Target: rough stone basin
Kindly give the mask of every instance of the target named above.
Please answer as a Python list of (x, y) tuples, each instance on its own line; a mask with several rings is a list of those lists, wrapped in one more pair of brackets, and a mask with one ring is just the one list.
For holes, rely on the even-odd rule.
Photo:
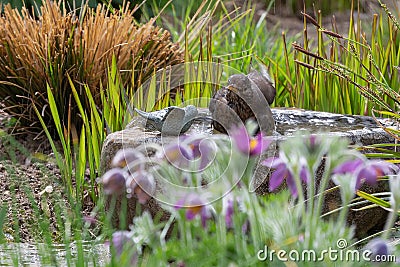
[[(394, 142), (394, 139), (381, 128), (380, 128), (372, 117), (364, 116), (356, 116), (346, 115), (324, 112), (309, 111), (300, 109), (280, 108), (272, 109), (273, 116), (276, 123), (276, 131), (279, 136), (289, 136), (300, 130), (307, 130), (313, 133), (324, 132), (328, 134), (346, 137), (350, 140), (351, 144), (368, 145), (376, 143), (389, 143)], [(379, 119), (380, 123), (387, 127), (394, 127), (393, 122), (387, 119)]]
[[(276, 141), (276, 148), (279, 148), (279, 143), (292, 135), (297, 131), (302, 130), (306, 130), (313, 133), (322, 133), (330, 135), (337, 135), (345, 137), (350, 140), (350, 144), (363, 145), (369, 145), (379, 143), (391, 143), (395, 140), (381, 128), (377, 124), (373, 118), (364, 116), (354, 116), (286, 108), (274, 108), (272, 111), (276, 126), (274, 137)], [(106, 139), (103, 146), (101, 158), (101, 172), (103, 173), (110, 168), (112, 158), (119, 149), (129, 147), (135, 147), (147, 143), (167, 144), (173, 142), (177, 138), (170, 136), (161, 136), (159, 132), (147, 132), (144, 130), (145, 120), (140, 117), (136, 117), (128, 126), (125, 130), (110, 134)], [(384, 224), (387, 212), (380, 208), (359, 211), (350, 211), (348, 217), (349, 223), (356, 225), (356, 236), (361, 237), (368, 233), (372, 230), (381, 226), (383, 221)], [(195, 121), (188, 132), (190, 134), (202, 133), (213, 135), (208, 109), (200, 109), (199, 112), (201, 119)], [(256, 180), (257, 194), (268, 194), (267, 185), (269, 169), (263, 166), (258, 166), (255, 173), (257, 178)], [(325, 211), (332, 210), (340, 205), (339, 191), (335, 191), (326, 196), (325, 207)], [(136, 210), (136, 201), (133, 197), (127, 200), (128, 208), (127, 221), (131, 222)], [(153, 215), (160, 211), (160, 208), (155, 200), (152, 200), (142, 208), (149, 211)], [(386, 184), (381, 184), (376, 188), (363, 187), (362, 189), (370, 193), (387, 190)], [(118, 212), (121, 199), (117, 199), (116, 211), (114, 214), (114, 222), (117, 224), (119, 220)], [(379, 119), (380, 123), (386, 126), (393, 126), (391, 121), (384, 119)], [(164, 213), (163, 220), (169, 216)], [(271, 153), (276, 153), (276, 149)]]

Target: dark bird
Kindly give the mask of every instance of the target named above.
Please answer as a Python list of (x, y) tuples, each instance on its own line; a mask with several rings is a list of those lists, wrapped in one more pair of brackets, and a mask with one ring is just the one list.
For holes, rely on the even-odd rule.
[(246, 76), (254, 83), (252, 86), (255, 84), (262, 93), (267, 101), (269, 105), (272, 104), (275, 98), (276, 94), (276, 90), (266, 69), (262, 67), (261, 71), (253, 70)]
[(145, 112), (135, 108), (135, 111), (141, 116), (147, 119), (145, 129), (152, 131), (159, 130), (162, 134), (171, 135), (177, 135), (181, 134), (185, 132), (189, 129), (192, 124), (193, 120), (197, 115), (198, 111), (196, 107), (192, 105), (189, 105), (183, 108), (172, 106), (157, 111), (151, 112)]
[(254, 119), (258, 123), (260, 130), (266, 133), (270, 132), (274, 127), (274, 123), (269, 105), (274, 101), (276, 91), (265, 69), (262, 69), (261, 72), (254, 70), (247, 75), (241, 74), (236, 74), (229, 77), (227, 86), (222, 88), (216, 92), (210, 102), (209, 109), (212, 115), (213, 120), (212, 124), (215, 130), (226, 134), (232, 126), (237, 125), (241, 122), (245, 122), (249, 119)]

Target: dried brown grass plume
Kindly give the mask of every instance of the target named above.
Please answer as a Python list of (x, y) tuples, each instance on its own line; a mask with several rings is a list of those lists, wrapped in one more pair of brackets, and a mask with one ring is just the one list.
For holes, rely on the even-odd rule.
[(41, 9), (41, 14), (35, 19), (25, 8), (20, 12), (9, 5), (4, 7), (4, 13), (0, 18), (0, 102), (4, 102), (7, 112), (19, 118), (22, 125), (26, 127), (40, 128), (37, 117), (32, 107), (32, 100), (44, 116), (45, 121), (51, 125), (51, 115), (48, 107), (46, 89), (48, 84), (51, 88), (62, 117), (66, 117), (70, 105), (73, 110), (74, 103), (68, 78), (70, 75), (76, 87), (81, 90), (82, 103), (87, 103), (82, 88), (82, 84), (88, 84), (97, 104), (101, 105), (99, 96), (100, 84), (107, 84), (107, 71), (114, 55), (119, 70), (123, 70), (122, 79), (132, 92), (147, 78), (156, 70), (166, 66), (183, 62), (184, 55), (179, 46), (171, 41), (170, 33), (154, 25), (153, 20), (139, 26), (132, 16), (134, 11), (124, 8), (114, 13), (110, 13), (106, 6), (100, 5), (94, 9), (86, 7), (78, 12), (67, 12), (62, 1), (56, 2), (45, 0)]

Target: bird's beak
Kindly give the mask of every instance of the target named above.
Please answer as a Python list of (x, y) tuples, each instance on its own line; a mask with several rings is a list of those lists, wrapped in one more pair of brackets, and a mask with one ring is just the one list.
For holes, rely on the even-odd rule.
[(227, 90), (230, 90), (236, 93), (238, 92), (238, 89), (235, 87), (231, 85), (230, 84), (227, 88), (229, 89)]

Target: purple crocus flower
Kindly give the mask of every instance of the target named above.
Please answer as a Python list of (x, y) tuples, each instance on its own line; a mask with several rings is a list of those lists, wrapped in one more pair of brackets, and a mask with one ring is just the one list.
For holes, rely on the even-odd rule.
[(255, 138), (250, 137), (244, 125), (240, 125), (242, 126), (237, 127), (232, 130), (231, 136), (235, 144), (239, 151), (245, 154), (252, 156), (257, 156), (261, 154), (262, 152), (266, 150), (271, 143), (271, 140), (264, 138), (262, 132), (258, 133)]
[(361, 182), (363, 178), (368, 184), (375, 185), (377, 182), (377, 178), (383, 176), (385, 176), (389, 174), (394, 174), (398, 168), (393, 164), (386, 162), (387, 161), (369, 160), (371, 161), (367, 161), (363, 168), (360, 169), (360, 171), (357, 176), (357, 182)]
[(118, 231), (113, 233), (111, 241), (111, 244), (115, 250), (116, 256), (120, 257), (124, 250), (131, 252), (130, 257), (130, 262), (131, 266), (136, 266), (138, 258), (137, 252), (135, 250), (134, 252), (135, 246), (135, 244), (132, 238), (132, 232), (128, 231)]
[(123, 170), (119, 168), (115, 168), (108, 170), (102, 177), (100, 181), (103, 185), (104, 193), (107, 195), (113, 195), (111, 194), (120, 195), (127, 191), (126, 190), (126, 183), (125, 174)]
[[(262, 164), (269, 167), (275, 171), (270, 175), (269, 184), (269, 191), (273, 191), (279, 187), (283, 182), (286, 178), (286, 183), (290, 191), (292, 196), (296, 198), (298, 194), (296, 183), (294, 176), (291, 171), (286, 164), (281, 158), (277, 157), (271, 157), (262, 162)], [(304, 182), (309, 182), (309, 173), (304, 165), (300, 172), (300, 179)]]
[[(144, 157), (142, 153), (132, 148), (127, 148), (125, 149), (120, 149), (115, 155), (111, 163), (113, 167), (125, 168), (123, 167), (125, 167), (136, 160), (140, 159)], [(139, 168), (139, 167), (140, 166), (136, 167)]]
[(230, 197), (226, 200), (224, 210), (225, 208), (225, 221), (227, 228), (232, 228), (233, 226), (233, 219), (232, 219), (234, 212), (234, 199)]
[(130, 244), (131, 246), (133, 242), (132, 237), (132, 232), (128, 231), (117, 231), (113, 233), (112, 238), (112, 244), (114, 248), (116, 253), (118, 256), (122, 254), (124, 246)]
[(398, 169), (395, 165), (384, 161), (372, 160), (368, 161), (358, 158), (357, 159), (349, 160), (344, 162), (338, 166), (333, 170), (333, 174), (341, 174), (350, 173), (355, 175), (357, 180), (356, 179), (356, 184), (355, 189), (358, 190), (361, 186), (364, 181), (371, 185), (376, 185), (378, 177), (396, 173)]
[(179, 210), (177, 209), (185, 208), (186, 210), (185, 216), (188, 221), (194, 220), (193, 219), (198, 215), (200, 216), (202, 225), (204, 229), (206, 226), (206, 221), (212, 217), (210, 209), (206, 202), (204, 198), (203, 199), (200, 195), (193, 193), (191, 193), (184, 197), (179, 200), (178, 201), (175, 205), (175, 209)]
[(129, 193), (136, 196), (140, 204), (144, 204), (154, 195), (156, 188), (156, 184), (153, 175), (145, 171), (141, 170), (132, 174), (128, 183), (129, 185), (128, 189), (128, 193)]
[(211, 163), (216, 151), (216, 147), (214, 143), (210, 140), (202, 138), (196, 138), (191, 140), (186, 138), (183, 139), (187, 139), (187, 144), (190, 148), (192, 151), (194, 159), (200, 159), (199, 170), (203, 170), (204, 169)]
[(333, 172), (335, 174), (354, 173), (358, 168), (364, 164), (364, 161), (362, 159), (358, 158), (355, 159), (346, 161), (341, 164), (334, 169)]
[(242, 234), (245, 235), (249, 233), (250, 231), (250, 221), (247, 219), (242, 226)]
[(371, 254), (371, 259), (379, 259), (382, 257), (389, 255), (390, 251), (390, 247), (387, 241), (380, 238), (374, 238), (366, 245), (365, 250), (369, 250)]
[(100, 220), (96, 219), (95, 215), (86, 215), (88, 216), (83, 216), (83, 221), (89, 225), (94, 225), (99, 223), (99, 221)]
[(165, 146), (162, 151), (161, 151), (157, 154), (157, 158), (167, 161), (173, 165), (175, 164), (182, 167), (184, 166), (188, 166), (189, 162), (194, 159), (194, 156), (192, 151), (189, 146), (183, 143), (184, 142), (178, 142), (180, 143), (175, 143)]

